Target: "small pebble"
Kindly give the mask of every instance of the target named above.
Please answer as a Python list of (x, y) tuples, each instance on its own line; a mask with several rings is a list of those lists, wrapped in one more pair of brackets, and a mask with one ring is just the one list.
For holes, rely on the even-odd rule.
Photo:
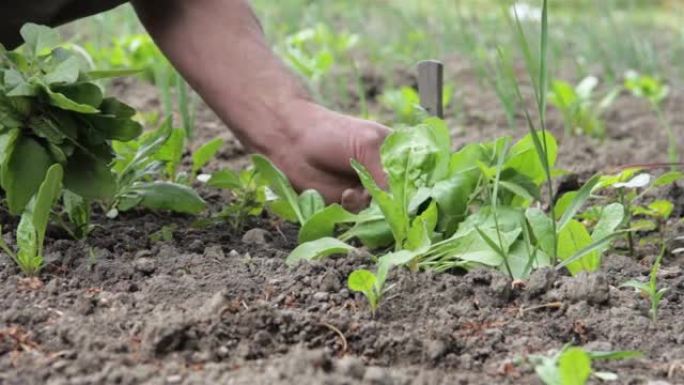
[(268, 239), (270, 235), (268, 231), (260, 228), (254, 228), (249, 230), (243, 235), (242, 240), (243, 243), (251, 245), (265, 245), (268, 243)]

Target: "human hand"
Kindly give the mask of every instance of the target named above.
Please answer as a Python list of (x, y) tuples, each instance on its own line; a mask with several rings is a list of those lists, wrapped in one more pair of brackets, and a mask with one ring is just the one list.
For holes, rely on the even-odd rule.
[(351, 159), (355, 159), (366, 167), (380, 184), (384, 184), (385, 176), (381, 165), (379, 152), (381, 144), (389, 132), (388, 128), (377, 123), (340, 114), (310, 102), (297, 103), (292, 107), (284, 129), (287, 133), (285, 143), (272, 143), (266, 154), (288, 177), (297, 190), (314, 189), (320, 192), (328, 203), (339, 202), (350, 211), (358, 211), (368, 205), (370, 198), (361, 186), (357, 176), (350, 164)]

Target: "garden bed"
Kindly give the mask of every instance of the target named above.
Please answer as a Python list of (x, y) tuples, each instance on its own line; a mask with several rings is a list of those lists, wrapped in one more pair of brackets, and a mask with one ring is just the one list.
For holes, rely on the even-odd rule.
[[(531, 354), (549, 355), (571, 342), (592, 351), (637, 350), (645, 355), (641, 358), (596, 364), (599, 369), (617, 372), (620, 384), (684, 384), (684, 268), (684, 256), (666, 255), (659, 276), (660, 285), (670, 288), (661, 305), (658, 323), (650, 322), (647, 300), (620, 285), (631, 278), (645, 279), (658, 249), (652, 242), (639, 245), (633, 258), (620, 243), (607, 255), (599, 272), (572, 277), (549, 269), (537, 270), (526, 282), (514, 282), (497, 271), (478, 269), (465, 273), (411, 273), (397, 268), (391, 275), (393, 286), (373, 319), (364, 298), (346, 289), (347, 276), (356, 268), (373, 266), (369, 258), (361, 252), (288, 268), (283, 260), (296, 245), (296, 227), (267, 217), (251, 221), (247, 234), (234, 232), (228, 225), (193, 228), (193, 218), (133, 210), (112, 221), (99, 212), (94, 215), (95, 230), (85, 242), (72, 241), (58, 229), (50, 229), (46, 246), (47, 264), (39, 279), (22, 278), (12, 260), (2, 258), (0, 267), (0, 384), (195, 384), (218, 383), (243, 384), (531, 384), (540, 383), (526, 357)], [(560, 117), (551, 115), (549, 125), (561, 139), (558, 165), (575, 173), (582, 182), (595, 172), (608, 172), (621, 165), (662, 160), (668, 143), (643, 102), (626, 97), (619, 99), (607, 116), (607, 139), (601, 142), (585, 137), (562, 138)], [(495, 111), (492, 92), (483, 92), (465, 65), (455, 76), (464, 96), (464, 116), (452, 125), (456, 145), (506, 134), (504, 117)], [(244, 165), (244, 152), (210, 113), (203, 109), (197, 127), (203, 140), (219, 134), (230, 141), (212, 167)], [(117, 85), (117, 93), (137, 107), (157, 102), (143, 85), (125, 82)], [(661, 192), (676, 204), (668, 231), (681, 232), (684, 191), (671, 186)], [(666, 109), (675, 127), (684, 127), (684, 97), (673, 89)], [(214, 191), (199, 190), (215, 212), (226, 198)], [(172, 239), (163, 239), (159, 230), (174, 228)], [(0, 224), (10, 225), (10, 218), (2, 213)]]

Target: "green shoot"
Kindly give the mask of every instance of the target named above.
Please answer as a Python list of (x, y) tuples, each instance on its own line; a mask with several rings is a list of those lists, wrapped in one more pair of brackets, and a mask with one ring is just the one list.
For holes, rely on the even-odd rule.
[(30, 201), (21, 217), (17, 230), (16, 241), (19, 250), (15, 254), (4, 241), (0, 228), (0, 248), (14, 260), (26, 276), (36, 276), (39, 272), (43, 265), (43, 250), (45, 234), (50, 216), (52, 207), (59, 196), (62, 188), (63, 170), (61, 165), (55, 164), (49, 168), (43, 181), (36, 195)]
[(619, 89), (615, 89), (607, 94), (604, 98), (599, 101), (595, 100), (594, 95), (594, 91), (598, 83), (598, 79), (592, 75), (584, 79), (575, 87), (564, 81), (558, 80), (552, 82), (551, 87), (552, 91), (549, 96), (549, 100), (562, 114), (565, 126), (565, 131), (566, 135), (581, 134), (592, 136), (601, 139), (605, 137), (605, 125), (601, 118), (602, 115), (615, 99), (619, 93)]
[(630, 287), (634, 288), (643, 295), (648, 296), (650, 303), (650, 313), (653, 323), (656, 323), (658, 318), (658, 309), (664, 295), (670, 288), (664, 288), (658, 289), (657, 276), (660, 268), (661, 262), (666, 250), (665, 245), (663, 245), (659, 254), (656, 258), (652, 266), (649, 276), (649, 281), (646, 283), (635, 280), (631, 280), (621, 285), (621, 287)]

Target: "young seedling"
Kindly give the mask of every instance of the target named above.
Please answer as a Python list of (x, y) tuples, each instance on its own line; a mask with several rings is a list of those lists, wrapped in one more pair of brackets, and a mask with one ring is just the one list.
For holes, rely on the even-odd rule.
[(47, 173), (36, 194), (30, 201), (21, 217), (16, 233), (16, 242), (19, 250), (15, 253), (5, 242), (0, 227), (0, 248), (15, 261), (25, 275), (30, 276), (36, 276), (39, 272), (43, 265), (43, 249), (45, 234), (52, 207), (59, 196), (62, 188), (63, 169), (61, 165), (55, 164), (48, 169)]
[(532, 355), (527, 358), (535, 367), (535, 371), (540, 380), (546, 385), (586, 385), (592, 376), (599, 380), (606, 381), (614, 381), (618, 379), (618, 375), (612, 372), (598, 371), (594, 371), (592, 366), (593, 362), (601, 360), (619, 360), (640, 357), (641, 353), (634, 351), (596, 352), (591, 352), (587, 351), (581, 347), (573, 347), (566, 345), (562, 350), (550, 357), (538, 355)]
[(635, 280), (631, 280), (621, 285), (621, 287), (630, 287), (634, 288), (643, 295), (650, 299), (650, 308), (649, 312), (653, 323), (657, 323), (659, 305), (664, 295), (670, 288), (664, 288), (658, 289), (657, 276), (665, 250), (665, 245), (663, 245), (659, 254), (653, 264), (649, 276), (649, 281), (646, 283)]
[(226, 205), (218, 216), (224, 220), (226, 220), (235, 231), (241, 231), (244, 227), (246, 222), (249, 217), (257, 216), (261, 214), (266, 204), (266, 185), (257, 175), (255, 168), (249, 168), (238, 172), (226, 169), (218, 171), (211, 175), (207, 182), (208, 186), (229, 190), (232, 194), (232, 201)]
[(552, 82), (549, 97), (549, 102), (561, 112), (564, 122), (566, 135), (581, 134), (592, 136), (601, 139), (605, 137), (605, 127), (602, 118), (603, 113), (610, 107), (619, 93), (619, 89), (614, 89), (601, 99), (597, 101), (594, 95), (594, 91), (598, 83), (598, 79), (592, 75), (584, 79), (575, 87), (565, 81), (559, 80)]
[(679, 160), (678, 140), (672, 127), (663, 110), (662, 103), (667, 97), (669, 93), (669, 87), (657, 78), (651, 76), (639, 74), (633, 71), (629, 71), (625, 77), (625, 87), (637, 97), (647, 100), (658, 119), (662, 128), (665, 130), (668, 137), (668, 161), (676, 164)]
[(375, 317), (375, 315), (383, 296), (388, 290), (385, 286), (386, 279), (389, 272), (393, 267), (403, 265), (409, 263), (414, 259), (415, 255), (408, 251), (402, 251), (391, 253), (384, 256), (379, 259), (377, 265), (377, 271), (375, 274), (368, 270), (364, 269), (356, 270), (349, 275), (347, 284), (349, 289), (353, 291), (362, 293), (368, 300), (372, 316)]

